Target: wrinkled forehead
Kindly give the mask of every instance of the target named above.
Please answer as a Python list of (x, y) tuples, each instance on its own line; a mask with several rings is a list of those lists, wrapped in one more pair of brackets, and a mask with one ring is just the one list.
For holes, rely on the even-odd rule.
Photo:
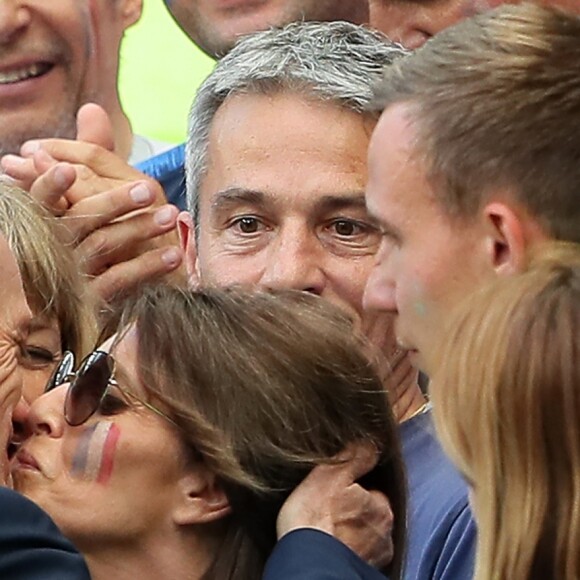
[(4, 235), (0, 234), (0, 304), (2, 307), (0, 310), (0, 322), (4, 323), (9, 319), (18, 320), (19, 324), (24, 318), (30, 318), (30, 312), (26, 300), (22, 280), (16, 259), (10, 248), (7, 240)]

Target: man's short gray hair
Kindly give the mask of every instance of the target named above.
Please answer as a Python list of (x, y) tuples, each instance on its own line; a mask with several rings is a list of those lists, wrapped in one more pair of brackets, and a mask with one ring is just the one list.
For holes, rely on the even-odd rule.
[(291, 92), (301, 94), (364, 114), (371, 114), (366, 110), (373, 97), (373, 85), (380, 80), (383, 68), (407, 53), (401, 46), (392, 43), (380, 33), (346, 22), (317, 23), (309, 22), (297, 22), (280, 29), (272, 29), (249, 36), (240, 41), (232, 51), (217, 64), (213, 72), (200, 87), (190, 112), (186, 157), (187, 195), (188, 206), (196, 225), (198, 221), (199, 187), (208, 165), (208, 145), (211, 123), (218, 109), (231, 94), (269, 94), (281, 92)]

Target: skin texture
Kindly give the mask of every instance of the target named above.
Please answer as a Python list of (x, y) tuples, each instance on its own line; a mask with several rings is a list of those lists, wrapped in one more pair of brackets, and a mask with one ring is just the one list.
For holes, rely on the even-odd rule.
[(0, 84), (0, 133), (1, 153), (18, 152), (22, 143), (31, 138), (58, 137), (74, 138), (76, 131), (76, 112), (83, 103), (93, 100), (102, 104), (119, 126), (117, 138), (119, 154), (128, 156), (131, 145), (130, 127), (122, 112), (117, 92), (118, 52), (124, 30), (139, 18), (141, 13), (141, 0), (53, 0), (49, 2), (42, 0), (16, 0), (0, 3), (0, 75), (36, 64), (51, 64), (50, 70), (36, 78), (8, 84)]
[(404, 106), (396, 105), (388, 109), (382, 116), (372, 137), (369, 152), (369, 180), (367, 188), (367, 206), (380, 226), (383, 234), (376, 262), (368, 281), (365, 293), (365, 303), (367, 307), (395, 314), (397, 339), (402, 348), (410, 350), (413, 362), (426, 373), (430, 372), (425, 356), (437, 340), (450, 309), (458, 302), (494, 273), (490, 252), (490, 243), (484, 221), (477, 220), (466, 222), (453, 221), (446, 215), (434, 196), (425, 165), (413, 149), (414, 131)]
[(379, 232), (369, 219), (364, 204), (364, 188), (367, 177), (366, 152), (374, 122), (354, 112), (287, 94), (275, 95), (238, 95), (231, 98), (218, 110), (210, 131), (208, 171), (202, 181), (200, 194), (199, 239), (185, 230), (186, 259), (190, 280), (219, 286), (246, 285), (253, 287), (295, 289), (314, 293), (328, 300), (349, 314), (369, 337), (380, 352), (386, 386), (393, 391), (392, 402), (397, 416), (402, 419), (416, 401), (414, 390), (406, 397), (403, 389), (413, 383), (413, 370), (403, 363), (393, 374), (393, 358), (396, 354), (391, 316), (362, 311), (364, 286), (373, 264), (380, 240)]
[(23, 389), (23, 397), (29, 405), (44, 392), (45, 386), (62, 354), (61, 349), (61, 334), (57, 319), (48, 319), (42, 316), (35, 316), (31, 321), (28, 334), (25, 341), (23, 354), (20, 361), (22, 369)]
[[(500, 0), (430, 0), (426, 2), (419, 2), (412, 0), (369, 0), (370, 14), (370, 22), (372, 26), (380, 30), (394, 41), (398, 42), (411, 49), (417, 48), (438, 32), (464, 19), (479, 13), (489, 10), (507, 2)], [(550, 6), (557, 6), (573, 12), (580, 13), (580, 2), (576, 0), (543, 0), (543, 4)]]
[(271, 288), (292, 288), (314, 292), (361, 318), (364, 282), (372, 264), (379, 240), (378, 232), (368, 221), (364, 204), (364, 186), (366, 178), (366, 150), (372, 125), (357, 114), (342, 111), (335, 107), (305, 102), (293, 96), (236, 96), (221, 107), (212, 126), (209, 147), (210, 166), (201, 190), (199, 254), (193, 265), (205, 283), (222, 285), (241, 284)]
[(240, 36), (275, 26), (281, 26), (298, 20), (319, 21), (345, 20), (360, 24), (368, 22), (368, 6), (366, 0), (299, 0), (165, 0), (167, 6), (176, 21), (190, 38), (204, 51), (211, 56), (222, 56), (230, 50)]
[(27, 304), (17, 263), (4, 237), (0, 235), (0, 262), (2, 266), (2, 283), (0, 287), (0, 302), (2, 306), (0, 317), (0, 484), (8, 486), (11, 482), (8, 465), (8, 459), (6, 451), (11, 434), (13, 416), (19, 420), (24, 410), (20, 402), (22, 391), (22, 376), (19, 364), (20, 351), (25, 340), (31, 318), (31, 314)]
[[(80, 548), (92, 540), (97, 543), (112, 540), (114, 536), (136, 537), (148, 534), (148, 528), (165, 529), (170, 519), (168, 513), (173, 486), (181, 473), (183, 457), (178, 437), (167, 422), (154, 413), (136, 405), (129, 407), (118, 391), (110, 391), (118, 400), (109, 402), (105, 407), (106, 413), (97, 413), (83, 425), (71, 428), (64, 420), (63, 408), (67, 385), (63, 385), (36, 400), (30, 408), (29, 421), (34, 433), (22, 446), (13, 463), (13, 474), (16, 488), (32, 499), (52, 515), (65, 534), (75, 539)], [(118, 371), (116, 377), (123, 387), (144, 396), (136, 374), (136, 339), (133, 333), (122, 341), (115, 350)], [(100, 481), (101, 459), (106, 453), (112, 465), (110, 477)], [(116, 431), (117, 440), (113, 448), (105, 452), (106, 436)], [(38, 466), (34, 467), (26, 460), (27, 456), (34, 458)], [(141, 490), (136, 498), (135, 489)], [(91, 445), (93, 458), (89, 458)]]

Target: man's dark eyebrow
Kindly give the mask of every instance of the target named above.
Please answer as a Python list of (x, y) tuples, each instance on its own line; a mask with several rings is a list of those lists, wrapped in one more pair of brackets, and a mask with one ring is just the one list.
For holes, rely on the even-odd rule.
[(211, 210), (218, 211), (228, 206), (235, 204), (245, 203), (253, 205), (261, 205), (265, 203), (266, 197), (263, 192), (247, 189), (234, 187), (219, 191), (215, 194), (211, 204)]
[(320, 208), (325, 211), (329, 211), (354, 208), (358, 209), (362, 209), (366, 211), (364, 191), (354, 192), (343, 195), (327, 195), (323, 196), (318, 200), (317, 205)]

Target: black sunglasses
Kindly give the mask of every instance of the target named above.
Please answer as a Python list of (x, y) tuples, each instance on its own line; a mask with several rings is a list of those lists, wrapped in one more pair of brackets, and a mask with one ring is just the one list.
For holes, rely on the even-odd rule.
[(65, 352), (62, 359), (54, 371), (45, 388), (46, 393), (68, 381), (70, 382), (65, 401), (64, 410), (64, 416), (67, 423), (71, 426), (80, 426), (96, 413), (106, 396), (109, 388), (114, 385), (127, 400), (131, 399), (177, 426), (174, 420), (163, 412), (134, 394), (120, 387), (114, 377), (115, 361), (111, 354), (105, 351), (95, 350), (83, 359), (77, 371), (73, 371), (75, 364), (75, 358), (73, 353), (69, 351)]

